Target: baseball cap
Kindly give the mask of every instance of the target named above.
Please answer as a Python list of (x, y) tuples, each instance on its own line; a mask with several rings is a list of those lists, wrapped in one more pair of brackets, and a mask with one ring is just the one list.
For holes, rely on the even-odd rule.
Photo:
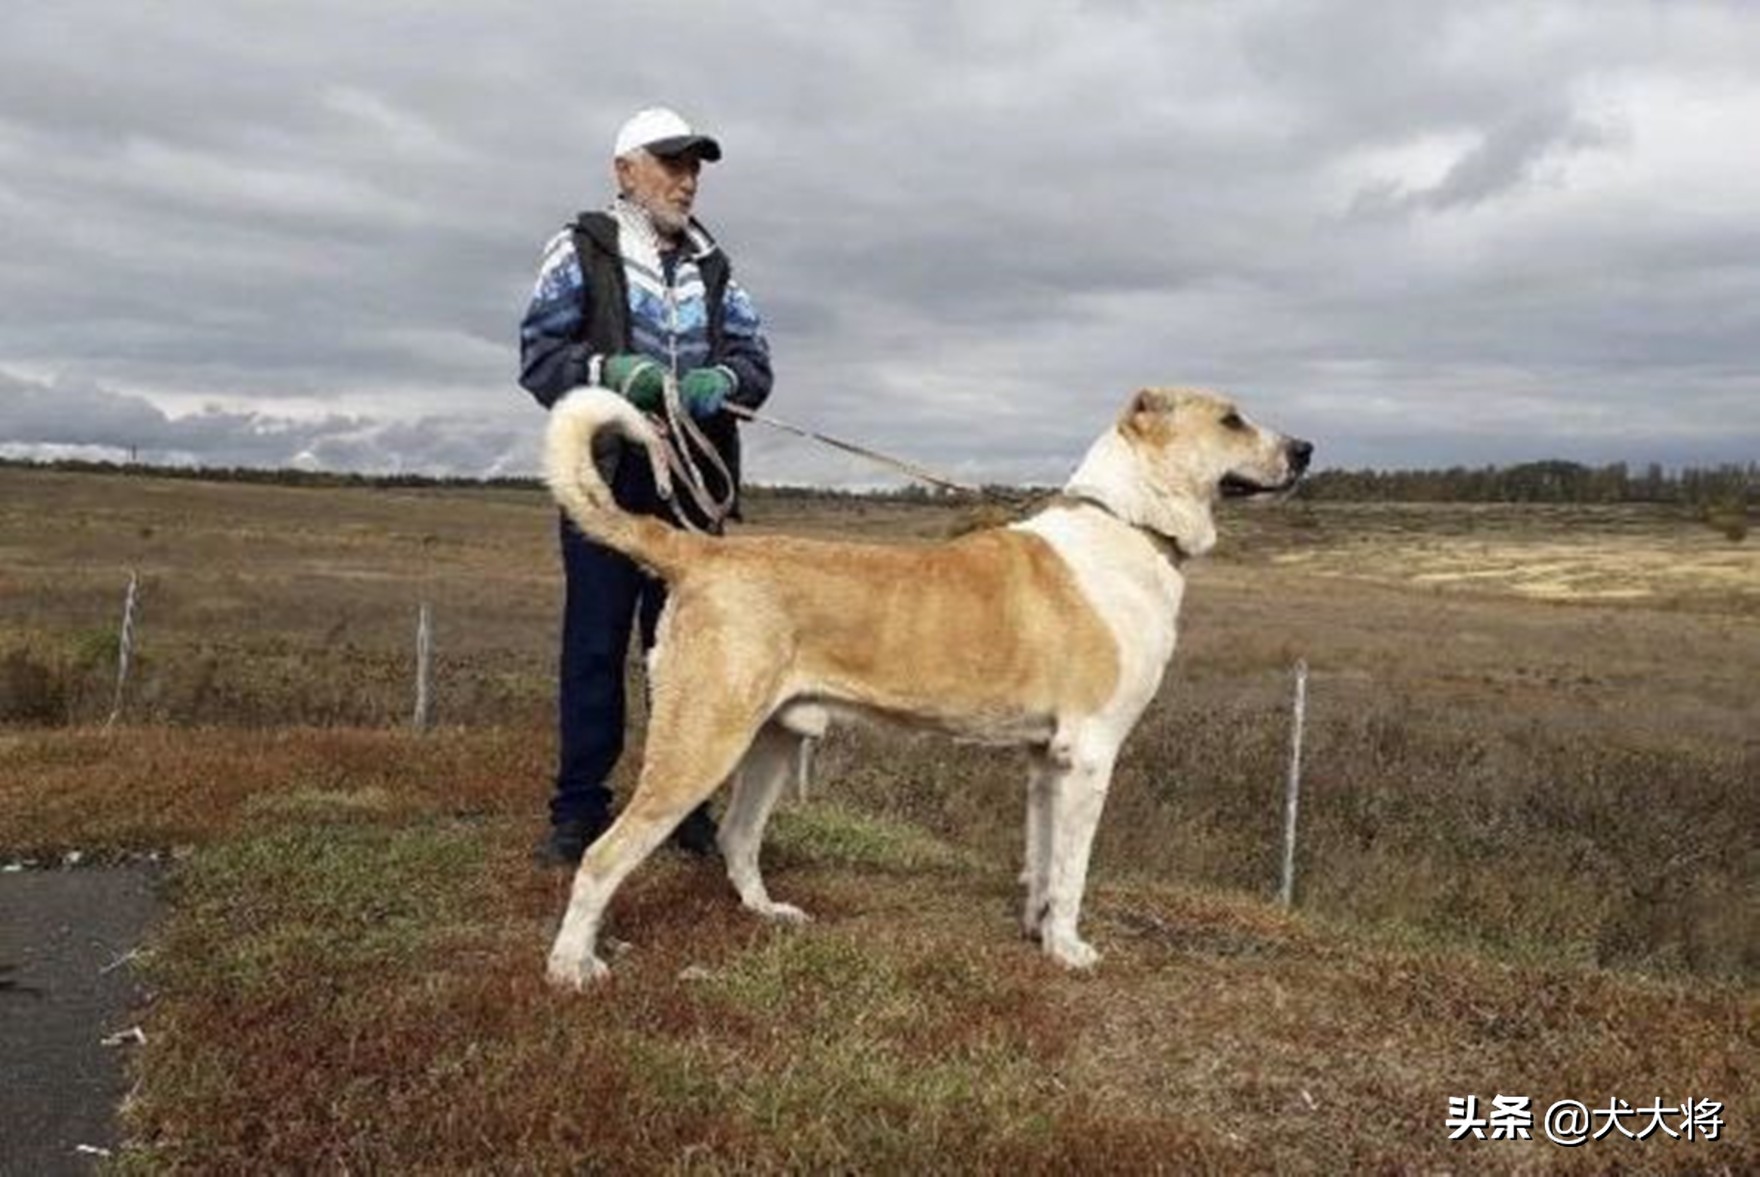
[(667, 157), (693, 152), (702, 160), (713, 162), (721, 158), (721, 148), (714, 138), (697, 133), (676, 111), (663, 107), (653, 107), (639, 111), (623, 124), (616, 138), (614, 156), (622, 157), (635, 150), (644, 148), (653, 155)]

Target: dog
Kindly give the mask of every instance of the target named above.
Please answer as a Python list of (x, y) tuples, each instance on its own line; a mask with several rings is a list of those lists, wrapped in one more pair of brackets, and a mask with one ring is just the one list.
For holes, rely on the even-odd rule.
[(729, 780), (733, 788), (717, 837), (730, 879), (744, 907), (773, 920), (802, 922), (807, 913), (771, 898), (759, 870), (759, 851), (766, 823), (795, 763), (800, 741), (821, 736), (834, 719), (875, 718), (1029, 752), (1021, 930), (1061, 965), (1084, 970), (1099, 956), (1077, 933), (1091, 845), (1120, 747), (1155, 694), (1174, 649), (1185, 561), (1208, 553), (1217, 539), (1211, 510), (1218, 499), (1292, 488), (1310, 463), (1312, 444), (1258, 426), (1220, 395), (1194, 390), (1144, 389), (1089, 449), (1060, 496), (1026, 520), (937, 543), (878, 545), (777, 536), (723, 538), (699, 535), (618, 508), (597, 461), (618, 434), (636, 444), (629, 457), (648, 457), (663, 495), (670, 485), (662, 438), (642, 413), (609, 390), (581, 387), (553, 406), (545, 441), (545, 478), (555, 499), (584, 534), (629, 556), (670, 587), (648, 667), (651, 704), (644, 763), (631, 801), (581, 860), (546, 969), (553, 984), (582, 990), (609, 972), (595, 950), (602, 914), (620, 884), (693, 809)]

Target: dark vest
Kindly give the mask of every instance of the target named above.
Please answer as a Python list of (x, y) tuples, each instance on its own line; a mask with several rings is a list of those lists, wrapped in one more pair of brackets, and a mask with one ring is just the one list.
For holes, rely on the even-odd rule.
[[(571, 226), (575, 251), (583, 277), (582, 294), (585, 310), (577, 338), (592, 352), (603, 355), (631, 351), (627, 278), (618, 242), (618, 223), (612, 215), (601, 211), (583, 211)], [(719, 248), (695, 259), (704, 284), (711, 363), (719, 361), (723, 353), (725, 316), (724, 297), (732, 271), (725, 255)], [(738, 518), (737, 496), (740, 472), (740, 444), (735, 418), (725, 411), (698, 425), (715, 447), (733, 477), (735, 498), (733, 517)], [(709, 491), (719, 499), (727, 490), (712, 468), (702, 470)], [(620, 473), (636, 463), (619, 461)]]

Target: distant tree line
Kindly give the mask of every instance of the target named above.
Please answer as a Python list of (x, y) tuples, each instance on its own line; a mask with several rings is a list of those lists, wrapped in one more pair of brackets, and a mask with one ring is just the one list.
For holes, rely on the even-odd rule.
[[(1298, 494), (1315, 501), (1421, 502), (1514, 502), (1590, 504), (1647, 503), (1736, 507), (1760, 504), (1760, 463), (1667, 469), (1654, 462), (1635, 472), (1625, 462), (1593, 467), (1559, 459), (1513, 465), (1399, 470), (1321, 470), (1305, 480)], [(493, 488), (538, 491), (542, 484), (534, 477), (467, 478), (412, 474), (368, 474), (243, 467), (224, 468), (112, 463), (72, 459), (41, 462), (0, 458), (0, 466), (300, 487), (443, 488)], [(1054, 492), (1054, 488), (986, 485), (980, 495), (912, 484), (891, 488), (848, 489), (762, 484), (749, 485), (746, 492), (753, 499), (799, 499), (961, 504), (985, 497), (1020, 500)]]
[(0, 458), (0, 468), (30, 468), (79, 473), (104, 473), (190, 480), (298, 487), (327, 488), (371, 487), (384, 489), (445, 487), (452, 488), (496, 488), (530, 490), (541, 490), (541, 481), (533, 476), (484, 478), (397, 473), (353, 473), (289, 468), (221, 467), (119, 463), (78, 459), (60, 459), (45, 461)]
[(1660, 503), (1694, 506), (1750, 504), (1760, 502), (1760, 462), (1667, 470), (1659, 463), (1651, 463), (1636, 473), (1625, 463), (1592, 466), (1561, 460), (1547, 460), (1509, 466), (1457, 467), (1435, 470), (1322, 470), (1305, 481), (1302, 493), (1310, 499), (1327, 501), (1424, 502), (1518, 502), (1583, 504)]

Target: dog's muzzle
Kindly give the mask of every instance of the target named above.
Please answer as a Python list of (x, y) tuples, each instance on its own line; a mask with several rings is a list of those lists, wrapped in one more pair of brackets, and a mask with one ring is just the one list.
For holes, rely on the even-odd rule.
[(1301, 439), (1289, 439), (1284, 446), (1286, 477), (1278, 483), (1272, 484), (1261, 483), (1238, 474), (1230, 473), (1221, 480), (1220, 491), (1226, 497), (1245, 497), (1288, 490), (1302, 477), (1311, 462), (1313, 447), (1312, 443)]

